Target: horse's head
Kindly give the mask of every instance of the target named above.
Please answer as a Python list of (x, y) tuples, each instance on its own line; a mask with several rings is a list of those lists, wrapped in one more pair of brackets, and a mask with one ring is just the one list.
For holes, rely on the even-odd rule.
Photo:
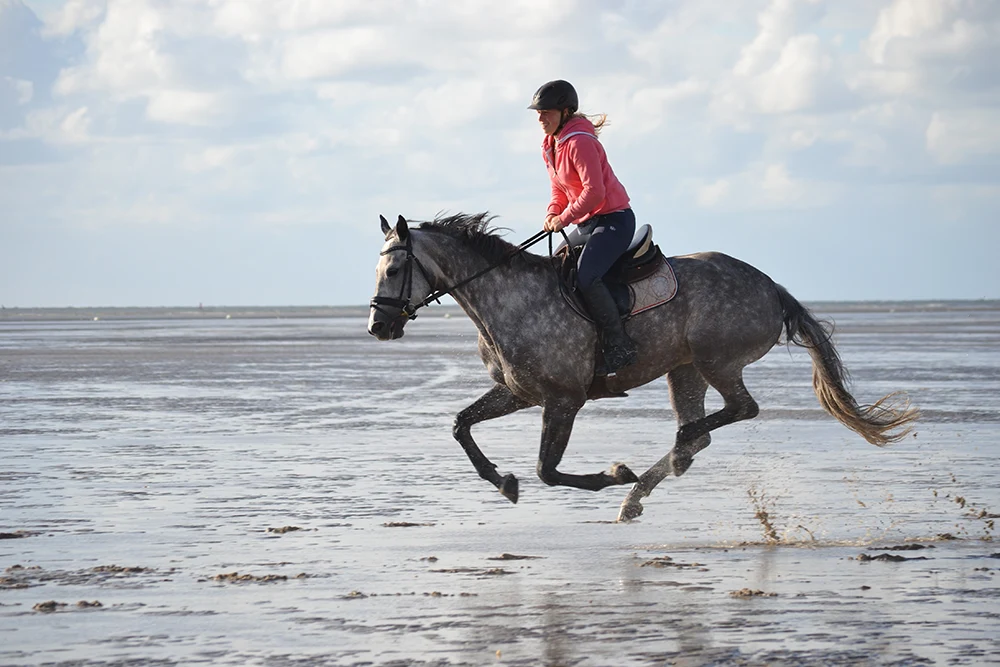
[(423, 266), (413, 253), (413, 239), (405, 219), (400, 215), (395, 227), (391, 227), (385, 218), (380, 215), (381, 227), (386, 239), (376, 270), (377, 275), (376, 292), (370, 303), (371, 307), (368, 332), (380, 340), (396, 339), (402, 337), (405, 324), (416, 316), (417, 303), (432, 292), (432, 288)]

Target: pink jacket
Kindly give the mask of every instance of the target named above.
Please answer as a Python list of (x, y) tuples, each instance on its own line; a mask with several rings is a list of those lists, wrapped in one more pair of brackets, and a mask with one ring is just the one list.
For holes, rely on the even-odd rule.
[(593, 124), (585, 118), (573, 118), (563, 127), (557, 138), (547, 135), (542, 143), (542, 150), (551, 182), (552, 197), (547, 212), (559, 216), (560, 221), (569, 224), (579, 224), (596, 215), (622, 210), (629, 207), (629, 196), (609, 165), (606, 154), (598, 138)]

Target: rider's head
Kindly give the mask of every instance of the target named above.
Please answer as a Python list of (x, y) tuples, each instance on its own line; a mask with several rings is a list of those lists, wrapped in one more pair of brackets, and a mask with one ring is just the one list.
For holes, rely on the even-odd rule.
[(538, 111), (539, 121), (544, 132), (549, 135), (554, 135), (561, 129), (566, 120), (578, 110), (579, 104), (578, 95), (574, 88), (569, 82), (562, 80), (556, 80), (543, 84), (534, 94), (531, 105), (527, 108)]

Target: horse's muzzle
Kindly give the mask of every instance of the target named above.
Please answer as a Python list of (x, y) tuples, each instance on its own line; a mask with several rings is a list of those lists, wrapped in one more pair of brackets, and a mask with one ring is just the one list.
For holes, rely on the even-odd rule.
[(368, 329), (368, 333), (374, 336), (381, 341), (392, 340), (400, 338), (404, 335), (403, 327), (406, 321), (402, 318), (389, 319), (377, 311), (374, 311)]

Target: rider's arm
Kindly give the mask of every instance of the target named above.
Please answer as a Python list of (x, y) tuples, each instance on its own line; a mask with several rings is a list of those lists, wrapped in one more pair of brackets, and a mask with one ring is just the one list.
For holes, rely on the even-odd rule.
[(565, 210), (568, 204), (568, 197), (567, 193), (559, 184), (554, 166), (550, 164), (546, 161), (551, 183), (551, 194), (550, 203), (547, 209), (548, 214), (557, 216)]

